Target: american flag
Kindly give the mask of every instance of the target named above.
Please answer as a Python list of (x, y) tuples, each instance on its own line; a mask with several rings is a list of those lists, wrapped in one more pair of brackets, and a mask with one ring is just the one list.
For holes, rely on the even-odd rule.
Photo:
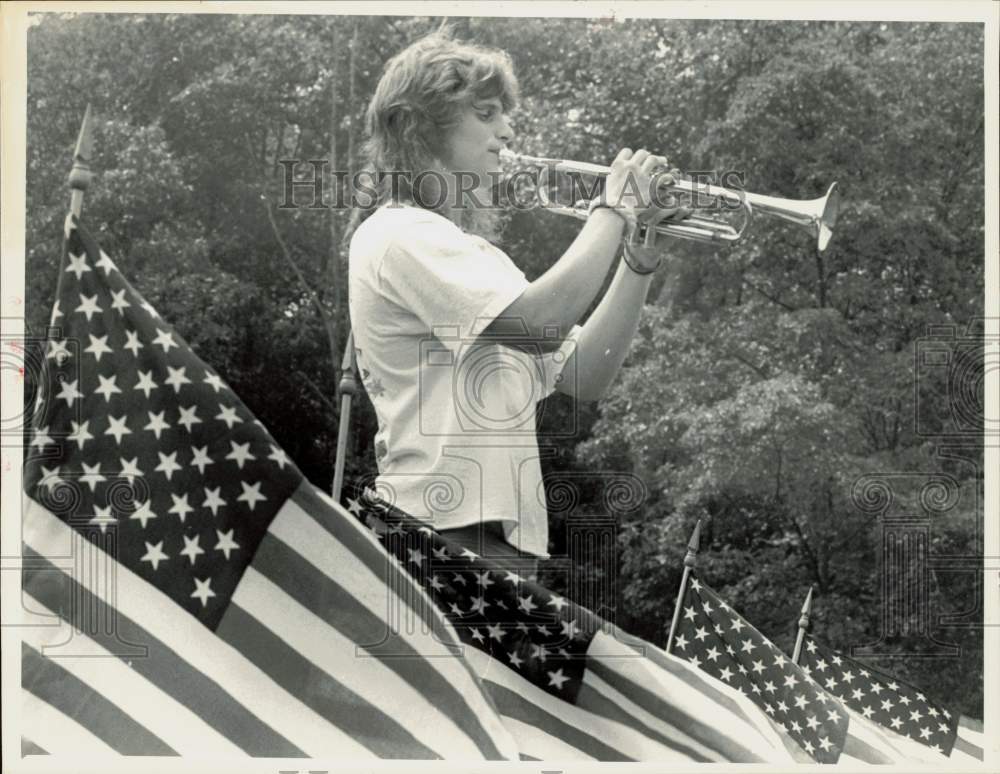
[(956, 747), (962, 752), (982, 760), (982, 749), (959, 736), (960, 714), (933, 702), (921, 691), (878, 670), (835, 651), (811, 636), (805, 636), (799, 661), (803, 669), (847, 706), (864, 718), (920, 743), (945, 756), (950, 756)]
[[(461, 657), (456, 634), (363, 526), (309, 483), (219, 375), (197, 358), (181, 337), (126, 281), (107, 254), (70, 218), (30, 447), (24, 467), (23, 558), (22, 695), (21, 729), (24, 751), (77, 757), (88, 754), (517, 760), (518, 749), (476, 676)], [(404, 631), (393, 615), (416, 614), (422, 625)]]
[(713, 679), (650, 644), (626, 634), (589, 611), (491, 559), (457, 545), (376, 496), (362, 492), (347, 500), (349, 510), (368, 526), (394, 556), (428, 591), (435, 604), (447, 614), (465, 647), (466, 658), (483, 681), (502, 718), (519, 743), (522, 757), (542, 760), (791, 762), (799, 760), (789, 748), (795, 747), (752, 703)]
[(835, 763), (839, 759), (847, 738), (849, 717), (841, 706), (765, 637), (692, 573), (682, 601), (682, 611), (671, 651), (722, 681), (750, 699), (768, 714), (818, 763)]

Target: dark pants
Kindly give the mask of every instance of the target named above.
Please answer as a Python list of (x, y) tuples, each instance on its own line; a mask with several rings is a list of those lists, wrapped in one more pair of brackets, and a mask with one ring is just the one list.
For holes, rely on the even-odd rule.
[(521, 552), (506, 541), (502, 524), (498, 521), (488, 521), (484, 523), (471, 525), (454, 529), (440, 530), (442, 536), (470, 550), (504, 570), (513, 572), (528, 580), (536, 580), (538, 564), (538, 558), (531, 554)]

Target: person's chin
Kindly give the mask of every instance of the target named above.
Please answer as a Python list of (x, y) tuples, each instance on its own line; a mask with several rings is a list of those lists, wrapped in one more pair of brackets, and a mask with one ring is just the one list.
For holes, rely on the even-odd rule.
[(492, 187), (499, 178), (502, 173), (502, 167), (498, 159), (494, 159), (492, 163), (488, 165), (482, 174), (483, 178), (483, 186), (487, 188)]

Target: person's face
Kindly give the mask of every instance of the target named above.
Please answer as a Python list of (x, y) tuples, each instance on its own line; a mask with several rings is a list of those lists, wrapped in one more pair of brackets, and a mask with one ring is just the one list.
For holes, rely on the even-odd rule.
[(514, 135), (499, 98), (475, 99), (462, 110), (458, 123), (449, 130), (443, 141), (443, 162), (446, 170), (454, 173), (465, 172), (480, 176), (479, 186), (487, 186), (494, 181), (500, 169), (499, 152)]

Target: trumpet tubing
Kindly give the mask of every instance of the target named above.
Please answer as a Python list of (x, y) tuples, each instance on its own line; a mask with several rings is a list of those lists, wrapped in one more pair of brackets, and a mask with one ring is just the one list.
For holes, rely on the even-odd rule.
[[(687, 180), (679, 180), (663, 185), (663, 191), (690, 196), (692, 200), (724, 203), (727, 207), (743, 210), (743, 223), (737, 228), (721, 219), (694, 215), (678, 221), (670, 220), (662, 222), (655, 228), (658, 233), (696, 241), (736, 244), (745, 238), (755, 214), (771, 216), (793, 223), (809, 231), (815, 237), (817, 249), (822, 252), (829, 244), (839, 215), (840, 196), (837, 183), (833, 183), (824, 196), (811, 200), (796, 200), (758, 194)], [(610, 167), (590, 163), (524, 155), (504, 149), (500, 151), (501, 158), (508, 162), (542, 167), (557, 172), (580, 174), (604, 178), (610, 173)], [(570, 206), (555, 204), (546, 200), (544, 194), (540, 189), (539, 194), (548, 209), (556, 213), (584, 220), (588, 217), (587, 204)]]

